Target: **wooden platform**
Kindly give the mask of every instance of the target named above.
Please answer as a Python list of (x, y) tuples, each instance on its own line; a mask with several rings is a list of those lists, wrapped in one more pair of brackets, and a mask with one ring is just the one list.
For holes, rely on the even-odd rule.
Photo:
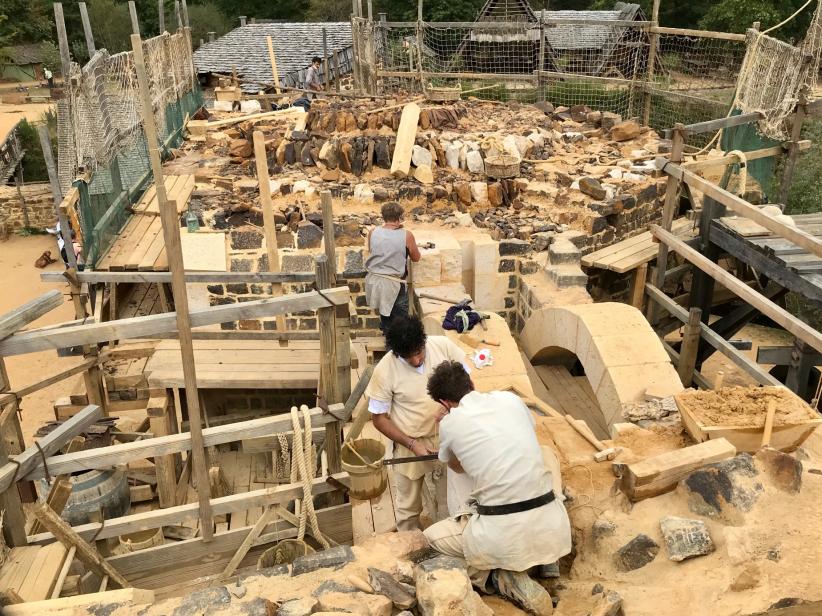
[[(766, 276), (780, 285), (809, 299), (822, 301), (822, 259), (812, 254), (788, 240), (775, 235), (770, 231), (748, 219), (740, 217), (723, 217), (712, 222), (710, 240), (730, 254), (754, 268), (757, 272)], [(822, 237), (822, 213), (792, 216), (798, 228), (817, 237)]]
[[(204, 389), (313, 389), (317, 387), (319, 371), (319, 341), (289, 341), (287, 346), (282, 346), (276, 341), (244, 340), (194, 340), (194, 353), (197, 370), (197, 386)], [(175, 340), (163, 340), (157, 346), (153, 355), (146, 364), (145, 369), (150, 387), (180, 388), (184, 385), (179, 343)]]
[(0, 590), (13, 590), (25, 601), (33, 601), (49, 599), (66, 558), (67, 550), (62, 543), (54, 543), (47, 546), (28, 546), (12, 548), (0, 570)]
[[(147, 271), (167, 271), (168, 267), (155, 187), (151, 186), (133, 209), (134, 213), (129, 219), (107, 252), (98, 262), (94, 269), (116, 271), (132, 270)], [(165, 178), (165, 185), (169, 200), (176, 201), (177, 211), (181, 213), (187, 209), (189, 199), (194, 189), (194, 175), (170, 175)]]
[[(625, 273), (633, 270), (643, 263), (647, 263), (656, 258), (660, 244), (654, 243), (651, 232), (647, 231), (638, 235), (616, 243), (582, 257), (581, 264), (586, 267), (604, 269), (620, 273)], [(685, 218), (681, 218), (674, 221), (671, 231), (676, 235), (681, 236), (689, 234), (693, 223)]]

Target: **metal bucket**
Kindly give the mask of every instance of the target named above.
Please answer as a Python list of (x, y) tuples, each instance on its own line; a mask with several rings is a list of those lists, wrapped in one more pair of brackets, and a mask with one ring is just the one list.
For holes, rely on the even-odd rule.
[[(350, 478), (349, 493), (351, 497), (361, 500), (367, 500), (381, 495), (387, 487), (388, 481), (387, 469), (382, 463), (385, 453), (385, 446), (379, 441), (372, 439), (359, 439), (346, 444), (342, 449), (341, 457), (342, 469), (348, 473)], [(363, 465), (363, 460), (368, 463)]]

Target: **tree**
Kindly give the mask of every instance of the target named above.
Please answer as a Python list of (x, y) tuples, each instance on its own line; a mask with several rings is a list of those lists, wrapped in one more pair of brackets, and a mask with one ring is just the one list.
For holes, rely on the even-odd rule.
[(203, 5), (188, 5), (189, 22), (191, 29), (192, 42), (196, 45), (200, 39), (206, 39), (208, 32), (216, 32), (217, 36), (221, 36), (232, 29), (232, 24), (228, 17), (212, 2), (208, 2)]
[(53, 15), (51, 2), (44, 0), (0, 0), (0, 15), (6, 16), (0, 23), (0, 40), (4, 44), (11, 45), (39, 41), (51, 38), (53, 27)]
[(276, 2), (269, 0), (217, 0), (217, 5), (224, 14), (235, 17), (243, 15), (260, 19), (273, 19), (289, 21), (303, 21), (308, 8), (308, 3), (303, 0), (280, 0)]
[(351, 15), (352, 7), (350, 0), (310, 0), (309, 7), (305, 17), (306, 21), (317, 22), (333, 22), (348, 21)]
[[(760, 28), (764, 30), (779, 23), (794, 13), (805, 2), (802, 0), (722, 0), (709, 7), (699, 21), (699, 27), (706, 29), (733, 32), (744, 32), (756, 21), (760, 21)], [(808, 28), (813, 10), (813, 4), (798, 16), (772, 33), (770, 35), (783, 40), (797, 42), (803, 37)]]
[(113, 0), (87, 0), (90, 21), (95, 41), (96, 48), (104, 48), (111, 54), (117, 53), (131, 49), (130, 39), (131, 29), (129, 12), (126, 4), (118, 3)]

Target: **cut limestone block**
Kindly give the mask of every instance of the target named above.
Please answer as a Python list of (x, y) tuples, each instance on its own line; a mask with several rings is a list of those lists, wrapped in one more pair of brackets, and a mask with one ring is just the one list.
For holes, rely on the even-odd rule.
[(442, 281), (442, 267), (440, 251), (437, 249), (420, 249), (421, 256), (420, 261), (412, 264), (412, 273), (414, 285), (425, 286), (432, 286), (439, 285)]

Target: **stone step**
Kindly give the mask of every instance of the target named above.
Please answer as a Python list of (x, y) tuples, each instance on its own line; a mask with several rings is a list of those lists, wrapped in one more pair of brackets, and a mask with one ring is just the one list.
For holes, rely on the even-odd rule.
[(578, 265), (581, 260), (581, 251), (570, 241), (562, 239), (555, 239), (555, 241), (548, 246), (548, 257), (549, 263), (553, 265), (572, 264)]
[(573, 287), (586, 287), (588, 279), (588, 277), (581, 269), (578, 265), (565, 263), (567, 264), (550, 264), (545, 268), (551, 280), (558, 288), (563, 289)]

